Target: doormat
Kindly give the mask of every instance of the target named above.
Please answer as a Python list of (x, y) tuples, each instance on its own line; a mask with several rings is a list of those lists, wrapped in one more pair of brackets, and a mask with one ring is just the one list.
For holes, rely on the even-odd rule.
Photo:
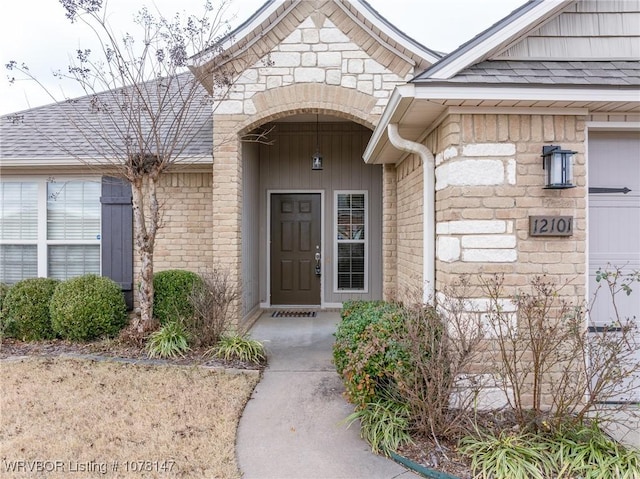
[(316, 317), (316, 311), (303, 311), (283, 310), (278, 311), (274, 311), (270, 317)]

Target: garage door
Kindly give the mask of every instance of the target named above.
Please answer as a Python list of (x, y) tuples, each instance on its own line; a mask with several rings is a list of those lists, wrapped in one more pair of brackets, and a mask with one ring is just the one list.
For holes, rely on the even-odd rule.
[[(624, 274), (640, 270), (640, 132), (604, 132), (590, 131), (588, 149), (589, 187), (589, 297), (593, 297), (598, 285), (595, 279), (598, 269), (620, 268)], [(616, 317), (609, 291), (601, 286), (592, 313), (592, 321), (598, 326), (610, 324)], [(632, 294), (628, 296), (622, 293), (615, 296), (617, 310), (621, 318), (636, 318), (640, 321), (640, 283), (635, 283)], [(640, 401), (640, 392), (633, 395), (636, 397), (622, 396), (615, 399), (622, 400)], [(640, 351), (636, 351), (637, 357), (640, 361)], [(640, 378), (634, 379), (640, 383)]]

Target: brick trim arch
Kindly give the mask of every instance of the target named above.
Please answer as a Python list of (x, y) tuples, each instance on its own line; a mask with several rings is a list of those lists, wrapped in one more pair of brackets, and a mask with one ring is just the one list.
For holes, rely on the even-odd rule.
[(336, 116), (351, 120), (373, 130), (380, 116), (372, 113), (377, 101), (374, 97), (356, 90), (342, 87), (317, 83), (302, 83), (273, 89), (255, 94), (252, 98), (256, 113), (237, 126), (240, 135), (264, 123), (294, 114), (315, 111), (330, 112)]

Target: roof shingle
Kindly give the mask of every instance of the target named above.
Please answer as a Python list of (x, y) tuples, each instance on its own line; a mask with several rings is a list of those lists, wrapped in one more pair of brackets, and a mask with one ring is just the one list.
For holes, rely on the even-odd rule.
[[(126, 137), (138, 138), (136, 134), (128, 134), (127, 127), (133, 124), (125, 119), (126, 114), (119, 104), (115, 90), (48, 105), (0, 117), (0, 166), (3, 159), (49, 159), (53, 162), (57, 159), (87, 159), (123, 158)], [(178, 137), (182, 142), (176, 149), (181, 151), (180, 157), (185, 158), (212, 156), (212, 108), (206, 100), (208, 96), (204, 88), (197, 86), (196, 94), (191, 97), (190, 117), (181, 125), (192, 132)], [(180, 87), (194, 79), (189, 72), (174, 78), (170, 88), (170, 101), (162, 107), (163, 115), (155, 115), (160, 120), (156, 129), (166, 138), (175, 131), (174, 121), (181, 108), (181, 102), (185, 101), (184, 95), (179, 92)], [(91, 104), (97, 100), (110, 109), (110, 113), (95, 112)], [(162, 84), (149, 82), (161, 93)], [(154, 146), (150, 144), (147, 148), (152, 151)]]
[(550, 85), (554, 84), (563, 85), (581, 85), (613, 87), (640, 87), (640, 61), (540, 61), (487, 60), (467, 68), (451, 78), (446, 80), (421, 77), (412, 80), (416, 83), (460, 83), (504, 85), (509, 84)]

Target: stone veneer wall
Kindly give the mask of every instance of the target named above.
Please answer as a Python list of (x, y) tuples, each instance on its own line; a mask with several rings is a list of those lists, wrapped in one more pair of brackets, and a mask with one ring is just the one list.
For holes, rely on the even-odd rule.
[[(437, 286), (450, 284), (457, 276), (500, 273), (505, 275), (505, 284), (511, 291), (528, 284), (532, 275), (546, 275), (558, 284), (571, 283), (561, 292), (571, 299), (582, 298), (586, 291), (583, 277), (586, 266), (586, 209), (585, 118), (577, 116), (526, 115), (451, 115), (447, 129), (458, 125), (457, 139), (453, 135), (436, 152)], [(574, 164), (574, 182), (577, 188), (562, 190), (545, 190), (541, 154), (543, 145), (555, 144), (578, 152)], [(529, 215), (566, 215), (574, 217), (573, 237), (529, 237)]]
[[(466, 275), (476, 287), (468, 304), (478, 315), (474, 317), (481, 322), (485, 321), (488, 301), (478, 286), (480, 275), (504, 274), (504, 312), (515, 312), (507, 296), (522, 288), (527, 288), (533, 275), (544, 275), (559, 286), (568, 283), (560, 290), (564, 300), (581, 301), (586, 293), (585, 275), (586, 261), (586, 212), (585, 117), (576, 116), (481, 114), (451, 114), (427, 137), (426, 144), (436, 155), (436, 287), (439, 299), (444, 300), (442, 291)], [(574, 164), (574, 181), (576, 188), (564, 190), (545, 190), (541, 156), (542, 145), (555, 144), (577, 152)], [(575, 218), (572, 237), (529, 237), (529, 215), (567, 215)], [(485, 389), (478, 400), (479, 407), (498, 407), (505, 402), (504, 393), (490, 376), (482, 374), (485, 366), (495, 359), (495, 349), (488, 340), (486, 350), (476, 372)], [(488, 339), (492, 337), (491, 329), (487, 327)]]
[(241, 222), (242, 200), (242, 144), (240, 137), (254, 128), (279, 118), (300, 113), (314, 113), (327, 114), (357, 122), (371, 128), (375, 127), (395, 85), (405, 82), (413, 73), (412, 67), (380, 46), (373, 55), (366, 50), (375, 41), (359, 28), (349, 31), (355, 38), (350, 38), (326, 16), (319, 26), (310, 18), (306, 18), (292, 31), (278, 40), (268, 57), (270, 63), (261, 60), (246, 68), (224, 101), (214, 105), (214, 140), (212, 244), (215, 260), (232, 270), (232, 281), (241, 283), (241, 249), (242, 239)]

